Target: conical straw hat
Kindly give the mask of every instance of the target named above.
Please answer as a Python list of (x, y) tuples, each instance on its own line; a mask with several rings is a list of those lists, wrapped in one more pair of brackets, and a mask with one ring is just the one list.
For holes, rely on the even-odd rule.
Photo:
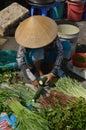
[(16, 30), (15, 34), (15, 38), (18, 44), (19, 44), (25, 47), (30, 48), (39, 48), (47, 45), (51, 43), (56, 37), (58, 33), (57, 25), (55, 21), (48, 17), (44, 16), (34, 15), (36, 16), (32, 16), (28, 18), (22, 22), (20, 24)]

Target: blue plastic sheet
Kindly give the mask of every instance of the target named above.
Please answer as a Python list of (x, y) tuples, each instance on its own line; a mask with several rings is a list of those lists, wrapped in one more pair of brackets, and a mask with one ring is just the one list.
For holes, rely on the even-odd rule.
[(18, 69), (18, 65), (16, 60), (17, 52), (14, 50), (0, 50), (0, 70), (5, 71), (6, 70), (10, 70), (14, 69), (14, 70)]

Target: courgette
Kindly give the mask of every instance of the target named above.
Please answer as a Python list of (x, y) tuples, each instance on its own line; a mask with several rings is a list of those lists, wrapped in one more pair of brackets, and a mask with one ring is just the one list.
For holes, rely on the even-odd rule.
[(39, 82), (40, 85), (44, 85), (47, 79), (47, 77), (44, 77), (40, 79)]
[(35, 95), (34, 94), (34, 99), (33, 97), (32, 101), (36, 102), (36, 101), (40, 96), (40, 95), (42, 92), (45, 85), (44, 85), (47, 79), (47, 77), (44, 77), (40, 79), (39, 82), (40, 85)]

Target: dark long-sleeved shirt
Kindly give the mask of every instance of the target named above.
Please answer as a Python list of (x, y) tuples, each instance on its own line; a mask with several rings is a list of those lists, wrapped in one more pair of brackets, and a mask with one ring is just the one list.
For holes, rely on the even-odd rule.
[[(27, 49), (25, 47), (21, 46), (20, 45), (18, 50), (17, 57), (17, 61), (20, 68), (23, 72), (26, 77), (32, 81), (33, 81), (37, 78), (35, 76), (30, 70), (27, 66), (25, 60), (25, 56), (27, 52)], [(63, 59), (63, 48), (61, 43), (59, 39), (56, 39), (53, 43), (53, 48), (54, 46), (56, 53), (57, 51), (57, 56), (53, 67), (51, 71), (52, 74), (56, 76), (58, 72), (59, 68), (60, 70), (61, 63)], [(44, 51), (46, 50), (45, 48)]]

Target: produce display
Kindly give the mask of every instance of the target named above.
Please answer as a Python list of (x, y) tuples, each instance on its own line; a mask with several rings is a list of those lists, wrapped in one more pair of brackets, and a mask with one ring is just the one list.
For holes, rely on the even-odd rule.
[[(0, 114), (4, 112), (8, 115), (8, 119), (12, 113), (16, 119), (14, 123), (15, 123), (15, 127), (12, 127), (12, 129), (17, 130), (86, 130), (86, 89), (81, 86), (76, 80), (69, 78), (71, 77), (66, 77), (58, 79), (59, 80), (51, 81), (53, 82), (51, 86), (49, 92), (47, 89), (46, 94), (40, 93), (41, 92), (39, 88), (38, 90), (39, 91), (35, 91), (29, 87), (27, 87), (23, 81), (21, 76), (19, 76), (17, 72), (13, 72), (9, 71), (10, 72), (5, 72), (0, 75)], [(47, 79), (44, 79), (40, 81), (42, 90), (46, 88), (47, 87), (43, 87), (46, 80)], [(34, 103), (33, 100), (35, 95), (37, 96), (37, 101), (36, 99)], [(29, 106), (31, 107), (26, 107)], [(1, 120), (0, 122), (1, 124)]]

